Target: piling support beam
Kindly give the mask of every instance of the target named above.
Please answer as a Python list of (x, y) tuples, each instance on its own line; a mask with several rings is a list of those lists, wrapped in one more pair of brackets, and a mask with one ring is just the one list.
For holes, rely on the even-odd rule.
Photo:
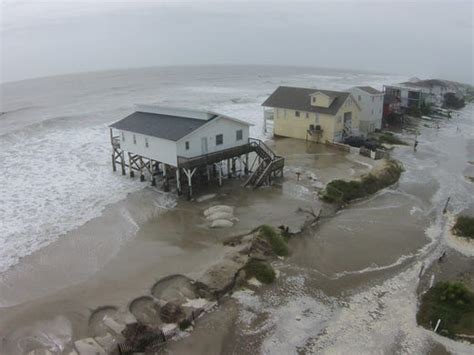
[(134, 176), (133, 165), (132, 167), (133, 161), (132, 156), (130, 152), (128, 153), (129, 163), (129, 174), (132, 179)]
[(197, 169), (198, 168), (195, 168), (191, 170), (189, 169), (183, 169), (183, 170), (186, 175), (188, 179), (188, 199), (191, 199), (192, 197), (192, 178)]
[(180, 195), (182, 194), (181, 186), (180, 175), (180, 168), (177, 168), (176, 171), (176, 182), (177, 190), (177, 194)]
[(163, 189), (165, 192), (169, 192), (170, 189), (169, 188), (168, 174), (167, 169), (167, 164), (164, 164), (163, 162), (163, 172), (164, 182)]
[(245, 156), (245, 165), (244, 172), (246, 176), (249, 172), (248, 166), (249, 162), (249, 157), (247, 153)]
[(227, 165), (226, 163), (227, 169), (227, 173), (229, 180), (232, 176), (231, 171), (231, 168), (230, 159), (227, 159)]
[(113, 172), (116, 172), (116, 168), (115, 155), (115, 148), (112, 154), (112, 164)]
[(143, 170), (144, 169), (144, 165), (145, 165), (143, 161), (142, 157), (139, 158), (140, 164), (140, 181), (143, 182), (145, 181), (145, 178)]
[(219, 186), (222, 186), (222, 168), (221, 164), (219, 164), (218, 169), (218, 176)]
[(125, 164), (125, 158), (124, 154), (126, 154), (122, 151), (121, 150), (120, 155), (121, 161), (120, 159), (121, 165), (121, 169), (122, 175), (126, 175)]

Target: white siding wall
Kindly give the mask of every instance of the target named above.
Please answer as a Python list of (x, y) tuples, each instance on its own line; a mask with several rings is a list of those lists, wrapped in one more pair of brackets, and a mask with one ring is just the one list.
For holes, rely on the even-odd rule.
[[(198, 156), (202, 154), (201, 139), (203, 137), (207, 137), (208, 153), (210, 153), (244, 144), (248, 142), (249, 134), (249, 126), (230, 120), (223, 118), (219, 118), (209, 125), (194, 132), (190, 135), (177, 142), (177, 156), (190, 157)], [(223, 134), (223, 145), (216, 145), (216, 135)], [(241, 129), (243, 134), (242, 140), (236, 142), (236, 131)], [(187, 140), (189, 143), (189, 150), (184, 149)]]
[[(119, 133), (121, 144), (121, 149), (128, 152), (138, 154), (144, 157), (156, 160), (173, 166), (177, 166), (177, 153), (176, 142), (155, 137), (147, 136), (135, 133), (127, 132), (128, 131), (114, 130)], [(136, 139), (136, 144), (134, 144), (133, 138), (134, 134)], [(148, 147), (146, 147), (145, 137), (148, 141)], [(125, 140), (122, 140), (124, 136)]]
[[(352, 88), (350, 91), (355, 99), (359, 105), (361, 109), (360, 118), (360, 130), (362, 134), (366, 134), (376, 129), (381, 129), (383, 110), (383, 94), (377, 95), (371, 95), (364, 91), (358, 88)], [(370, 129), (371, 126), (374, 129)]]

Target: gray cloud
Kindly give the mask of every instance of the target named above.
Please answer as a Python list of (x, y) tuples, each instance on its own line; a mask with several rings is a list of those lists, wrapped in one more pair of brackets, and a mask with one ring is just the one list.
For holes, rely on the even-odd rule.
[(270, 64), (336, 67), (446, 78), (473, 83), (473, 23), (472, 2), (384, 1), (374, 2), (352, 1), (281, 2), (257, 1), (209, 2), (205, 1), (183, 2), (172, 1), (152, 2), (119, 2), (109, 1), (79, 2), (70, 0), (61, 2), (42, 2), (38, 3), (5, 1), (2, 6), (1, 57), (1, 80), (6, 81), (71, 72), (160, 65), (225, 64)]

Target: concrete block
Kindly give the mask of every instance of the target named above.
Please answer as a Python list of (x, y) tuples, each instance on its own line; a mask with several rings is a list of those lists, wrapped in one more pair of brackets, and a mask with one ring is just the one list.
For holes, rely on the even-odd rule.
[(170, 339), (172, 337), (176, 334), (178, 329), (177, 324), (173, 324), (167, 324), (162, 327), (163, 334), (165, 335), (166, 339)]
[(126, 325), (124, 324), (119, 323), (110, 317), (106, 316), (105, 316), (103, 320), (104, 324), (111, 330), (117, 334), (121, 334), (124, 329), (125, 329)]
[(105, 355), (107, 354), (105, 350), (92, 338), (85, 338), (74, 342), (74, 345), (79, 354), (80, 355)]
[(116, 338), (109, 333), (106, 334), (106, 335), (94, 338), (99, 345), (103, 347), (106, 352), (109, 353), (115, 348), (117, 347), (117, 342)]
[(132, 324), (137, 322), (137, 320), (133, 314), (131, 313), (126, 313), (124, 317), (123, 316), (123, 321), (124, 321), (126, 325)]
[(31, 351), (26, 355), (52, 355), (54, 354), (47, 349), (36, 349)]

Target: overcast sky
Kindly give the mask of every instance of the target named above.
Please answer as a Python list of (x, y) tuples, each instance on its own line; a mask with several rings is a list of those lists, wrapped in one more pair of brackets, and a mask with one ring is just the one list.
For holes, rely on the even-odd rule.
[(268, 64), (330, 67), (404, 74), (421, 77), (438, 77), (473, 83), (473, 1), (391, 1), (387, 0), (371, 1), (272, 1), (266, 0), (244, 1), (208, 1), (204, 0), (174, 1), (52, 0), (1, 0), (1, 82), (11, 81), (34, 77), (76, 72), (120, 68), (167, 65), (238, 64)]

